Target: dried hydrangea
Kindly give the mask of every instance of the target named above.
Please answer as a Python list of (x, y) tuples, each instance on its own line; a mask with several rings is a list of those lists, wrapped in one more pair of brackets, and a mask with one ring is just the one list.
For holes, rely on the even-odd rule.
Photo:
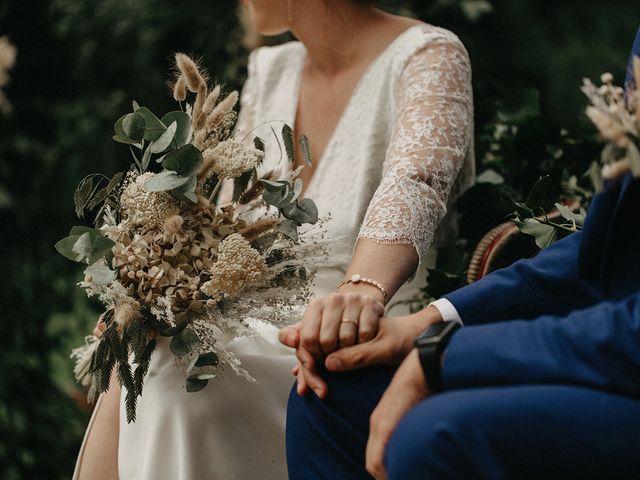
[(236, 178), (249, 171), (257, 167), (264, 160), (264, 152), (243, 144), (234, 140), (226, 140), (221, 142), (214, 148), (205, 150), (203, 154), (205, 169), (205, 178), (214, 173), (220, 178)]
[(218, 260), (209, 271), (211, 279), (202, 285), (201, 291), (213, 298), (219, 299), (223, 294), (232, 297), (236, 296), (248, 286), (259, 281), (263, 278), (267, 270), (265, 261), (261, 254), (251, 246), (249, 242), (240, 234), (233, 234), (222, 241), (219, 248)]
[(120, 201), (125, 216), (130, 224), (142, 226), (149, 230), (162, 228), (166, 220), (179, 212), (179, 202), (168, 192), (150, 192), (146, 190), (145, 183), (156, 174), (148, 172), (137, 177), (126, 186), (122, 193)]

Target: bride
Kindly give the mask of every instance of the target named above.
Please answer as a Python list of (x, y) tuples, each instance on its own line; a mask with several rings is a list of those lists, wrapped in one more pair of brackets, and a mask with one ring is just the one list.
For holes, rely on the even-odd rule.
[[(449, 240), (454, 232), (448, 207), (474, 179), (473, 116), (470, 67), (467, 53), (457, 37), (446, 30), (403, 17), (385, 13), (368, 0), (242, 0), (257, 30), (267, 36), (290, 30), (299, 41), (253, 51), (249, 61), (249, 75), (242, 93), (238, 131), (242, 136), (251, 131), (258, 136), (268, 122), (285, 121), (310, 138), (313, 165), (302, 170), (307, 195), (315, 200), (326, 225), (334, 265), (319, 272), (314, 285), (315, 298), (304, 314), (304, 347), (297, 352), (304, 366), (337, 348), (372, 338), (388, 302), (412, 298), (424, 284), (432, 243)], [(139, 400), (137, 422), (128, 425), (120, 414), (120, 389), (116, 382), (98, 401), (79, 456), (74, 478), (95, 480), (116, 478), (141, 480), (202, 478), (233, 480), (286, 478), (284, 431), (287, 402), (296, 355), (278, 342), (276, 329), (256, 320), (257, 338), (235, 340), (234, 351), (258, 382), (254, 384), (229, 372), (198, 393), (185, 393), (183, 373), (176, 367), (167, 343), (160, 342), (151, 362), (143, 396)], [(326, 387), (310, 369), (295, 368), (300, 395), (310, 389), (320, 396), (326, 395)], [(283, 175), (297, 165), (267, 165), (268, 170), (280, 170)], [(409, 313), (401, 304), (392, 309), (395, 316)]]

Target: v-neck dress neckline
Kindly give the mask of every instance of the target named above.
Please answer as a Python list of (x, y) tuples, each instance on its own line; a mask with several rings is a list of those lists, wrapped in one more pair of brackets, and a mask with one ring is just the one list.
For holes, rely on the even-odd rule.
[[(326, 168), (327, 161), (341, 131), (344, 123), (348, 117), (353, 106), (369, 76), (371, 76), (381, 62), (394, 48), (403, 38), (418, 28), (423, 28), (426, 24), (420, 23), (407, 28), (395, 37), (367, 66), (357, 82), (337, 121), (321, 156), (305, 190), (305, 195), (309, 195), (317, 184), (318, 178)], [(294, 88), (291, 96), (294, 100), (288, 113), (287, 123), (294, 129), (297, 118), (298, 107), (299, 108), (302, 79), (303, 70), (307, 59), (308, 53), (303, 43), (298, 41), (299, 46), (298, 57), (298, 63), (296, 67), (295, 74)], [(288, 162), (287, 168), (292, 168)]]

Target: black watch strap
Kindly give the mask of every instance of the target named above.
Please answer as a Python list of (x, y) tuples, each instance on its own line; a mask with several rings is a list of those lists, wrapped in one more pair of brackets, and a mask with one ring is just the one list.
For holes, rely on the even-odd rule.
[(428, 387), (433, 392), (438, 392), (442, 390), (442, 373), (441, 360), (442, 354), (448, 345), (450, 340), (453, 335), (461, 326), (458, 322), (439, 322), (431, 326), (416, 339), (415, 344), (419, 354), (420, 360)]

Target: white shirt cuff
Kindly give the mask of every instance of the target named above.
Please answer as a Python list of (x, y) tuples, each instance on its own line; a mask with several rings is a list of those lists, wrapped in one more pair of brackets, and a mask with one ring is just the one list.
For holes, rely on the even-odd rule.
[(445, 298), (441, 298), (429, 304), (429, 306), (435, 307), (440, 313), (444, 321), (453, 321), (463, 325), (462, 320), (457, 310), (449, 300)]

